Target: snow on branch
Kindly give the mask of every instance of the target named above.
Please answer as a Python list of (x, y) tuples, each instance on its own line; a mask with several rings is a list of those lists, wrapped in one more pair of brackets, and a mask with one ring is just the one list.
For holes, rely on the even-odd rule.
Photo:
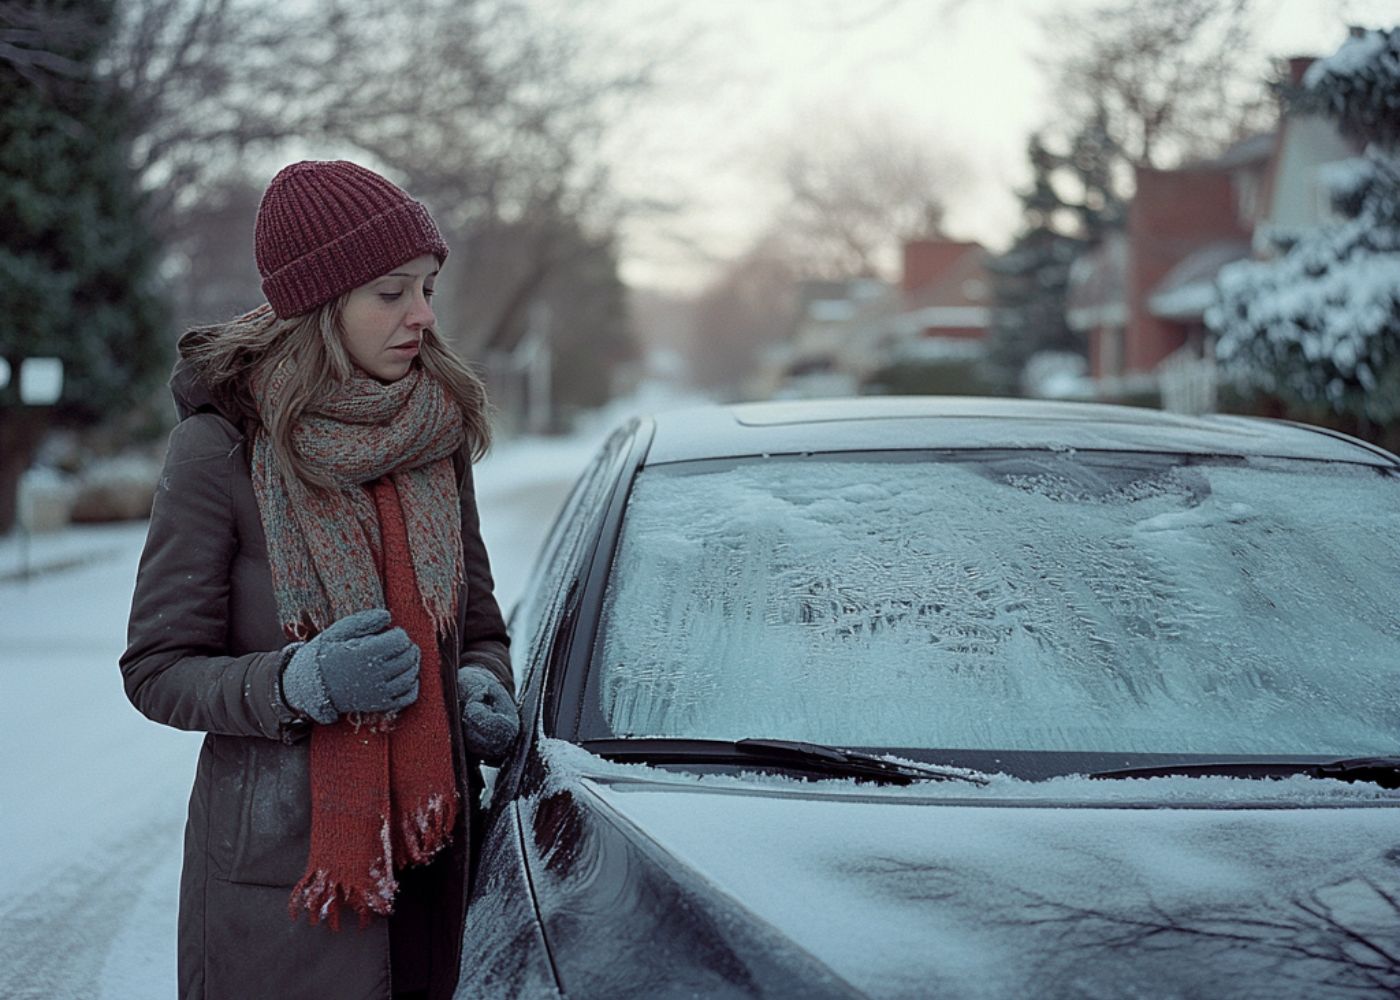
[(1343, 133), (1355, 138), (1393, 148), (1400, 144), (1400, 59), (1400, 28), (1385, 30), (1353, 30), (1353, 34), (1332, 56), (1314, 63), (1304, 76), (1303, 84), (1312, 94), (1321, 99), (1326, 110), (1337, 119)]
[(1325, 404), (1335, 412), (1380, 422), (1400, 419), (1400, 141), (1400, 31), (1357, 32), (1336, 54), (1312, 66), (1304, 81), (1345, 133), (1368, 145), (1364, 156), (1326, 166), (1319, 174), (1340, 220), (1276, 239), (1280, 255), (1269, 261), (1244, 261), (1223, 269), (1218, 281), (1219, 302), (1206, 313), (1206, 322), (1218, 336), (1216, 355), (1227, 373), (1240, 383), (1296, 403)]

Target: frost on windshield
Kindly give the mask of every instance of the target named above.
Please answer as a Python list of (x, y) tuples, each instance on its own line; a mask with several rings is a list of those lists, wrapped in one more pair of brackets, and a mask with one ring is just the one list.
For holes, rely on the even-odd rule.
[(1271, 461), (1178, 465), (1160, 456), (1010, 453), (976, 461), (754, 460), (708, 471), (664, 468), (645, 472), (635, 486), (609, 586), (596, 668), (604, 719), (616, 735), (731, 739), (760, 736), (864, 746), (1139, 752), (1363, 754), (1400, 752), (1400, 614), (1396, 608), (1400, 539), (1397, 483), (1362, 467)]

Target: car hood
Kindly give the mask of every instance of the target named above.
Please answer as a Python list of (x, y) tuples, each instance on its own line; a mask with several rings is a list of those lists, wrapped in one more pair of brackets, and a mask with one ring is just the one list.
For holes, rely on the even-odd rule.
[(611, 814), (616, 825), (693, 872), (723, 901), (771, 927), (859, 992), (874, 996), (1012, 997), (1017, 996), (1312, 996), (1330, 990), (1389, 996), (1400, 984), (1400, 797), (1374, 789), (1299, 778), (1277, 783), (1214, 778), (995, 784), (987, 790), (880, 791), (847, 784), (825, 793), (819, 784), (778, 779), (750, 783), (663, 777), (656, 780), (606, 774), (576, 777), (574, 791)]

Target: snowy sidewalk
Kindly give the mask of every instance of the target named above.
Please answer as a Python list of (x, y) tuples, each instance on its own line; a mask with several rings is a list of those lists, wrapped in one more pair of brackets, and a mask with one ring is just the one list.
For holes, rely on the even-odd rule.
[(28, 536), (17, 530), (0, 537), (0, 584), (21, 581), (27, 576), (36, 577), (50, 572), (128, 557), (133, 547), (138, 555), (146, 530), (145, 521), (96, 525), (75, 525), (61, 531), (37, 533)]

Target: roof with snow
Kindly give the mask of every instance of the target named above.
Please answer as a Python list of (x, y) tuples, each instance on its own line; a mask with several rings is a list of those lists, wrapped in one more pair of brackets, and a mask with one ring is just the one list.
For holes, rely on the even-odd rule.
[(1218, 155), (1195, 165), (1231, 169), (1247, 166), (1265, 164), (1273, 154), (1278, 140), (1278, 134), (1272, 131), (1247, 137), (1232, 144)]
[(1198, 319), (1216, 299), (1215, 278), (1224, 265), (1250, 257), (1251, 249), (1249, 242), (1238, 240), (1224, 240), (1211, 243), (1191, 253), (1169, 271), (1150, 294), (1148, 304), (1149, 312), (1160, 318), (1180, 321)]

